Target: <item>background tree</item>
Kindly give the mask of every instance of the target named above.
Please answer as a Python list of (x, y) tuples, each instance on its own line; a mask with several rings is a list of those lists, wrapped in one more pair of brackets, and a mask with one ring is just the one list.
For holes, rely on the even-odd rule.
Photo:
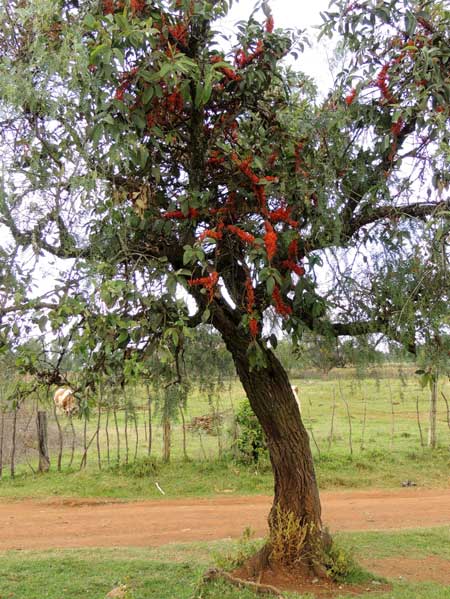
[[(386, 247), (392, 260), (402, 261), (402, 248), (448, 219), (449, 29), (450, 17), (443, 2), (337, 2), (326, 15), (324, 33), (340, 32), (349, 62), (325, 101), (320, 99), (308, 78), (282, 64), (287, 53), (301, 51), (301, 40), (297, 34), (274, 29), (274, 19), (264, 1), (262, 22), (254, 16), (237, 27), (236, 38), (220, 46), (215, 22), (229, 10), (226, 1), (115, 0), (68, 2), (11, 0), (2, 15), (0, 30), (0, 78), (4, 164), (0, 221), (10, 234), (3, 251), (15, 259), (8, 276), (12, 279), (2, 310), (4, 335), (22, 338), (37, 331), (58, 334), (62, 343), (83, 355), (88, 375), (122, 361), (125, 375), (134, 371), (162, 338), (179, 348), (186, 328), (209, 322), (222, 336), (254, 411), (264, 431), (274, 474), (275, 494), (269, 521), (272, 534), (279, 532), (285, 517), (296, 518), (302, 542), (292, 564), (324, 576), (321, 509), (309, 442), (284, 368), (274, 354), (263, 323), (277, 321), (296, 343), (305, 329), (327, 336), (349, 336), (379, 332), (398, 338), (398, 316), (383, 296), (354, 284), (349, 264), (365, 263), (375, 248)], [(50, 260), (60, 275), (38, 298), (31, 282)], [(381, 274), (385, 264), (379, 260), (372, 265)], [(260, 557), (271, 555), (270, 540)], [(337, 266), (330, 278), (326, 262)]]

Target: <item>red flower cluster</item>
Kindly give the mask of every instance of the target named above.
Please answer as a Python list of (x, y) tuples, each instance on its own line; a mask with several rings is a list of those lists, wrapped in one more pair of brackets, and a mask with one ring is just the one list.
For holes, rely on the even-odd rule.
[(272, 294), (272, 299), (274, 303), (277, 313), (283, 316), (288, 316), (292, 313), (292, 309), (289, 305), (285, 304), (281, 296), (280, 288), (276, 285)]
[(247, 278), (245, 285), (246, 289), (246, 305), (247, 311), (250, 315), (253, 312), (254, 308), (255, 300), (255, 296), (253, 287), (250, 278)]
[(395, 103), (395, 99), (389, 89), (387, 81), (390, 64), (386, 63), (382, 68), (378, 74), (376, 82), (377, 87), (379, 88), (383, 97), (390, 103)]
[(187, 29), (185, 24), (181, 23), (178, 23), (168, 28), (169, 34), (178, 42), (179, 42), (185, 46), (187, 45)]
[(106, 15), (110, 14), (114, 14), (115, 10), (115, 5), (114, 0), (103, 0), (102, 3), (103, 14)]
[(152, 112), (148, 112), (146, 115), (146, 119), (147, 127), (150, 129), (154, 126), (157, 120), (154, 113)]
[(253, 338), (257, 338), (256, 337), (258, 333), (258, 322), (255, 318), (251, 318), (249, 321), (249, 327), (250, 333)]
[(272, 15), (270, 15), (267, 19), (265, 24), (265, 28), (266, 32), (271, 33), (273, 32), (274, 26), (274, 19)]
[(272, 258), (275, 256), (277, 247), (277, 235), (269, 221), (265, 221), (265, 227), (266, 233), (264, 237), (264, 242), (269, 262), (271, 262)]
[(391, 132), (396, 138), (400, 134), (403, 128), (404, 124), (402, 117), (399, 117), (397, 121), (391, 125)]
[(268, 162), (269, 166), (273, 166), (273, 165), (277, 159), (279, 154), (278, 153), (277, 151), (273, 151), (268, 158)]
[(352, 89), (348, 95), (346, 96), (345, 101), (348, 107), (349, 106), (353, 103), (353, 102), (356, 97), (357, 93), (356, 89)]
[(245, 231), (244, 231), (238, 227), (233, 225), (227, 225), (227, 230), (239, 237), (241, 240), (249, 244), (253, 244), (255, 240), (255, 237), (251, 234)]
[(218, 272), (214, 271), (207, 277), (203, 277), (195, 279), (191, 279), (188, 281), (189, 285), (194, 286), (203, 286), (208, 292), (209, 302), (211, 302), (213, 298), (214, 294), (214, 289), (218, 282), (219, 277)]
[(167, 110), (172, 113), (178, 113), (182, 111), (184, 106), (183, 99), (179, 91), (175, 91), (167, 96)]
[(285, 222), (291, 226), (295, 228), (299, 225), (298, 221), (295, 221), (290, 218), (292, 208), (281, 207), (268, 213), (271, 222), (274, 223), (281, 222)]
[(299, 276), (303, 276), (305, 274), (305, 270), (303, 266), (299, 264), (292, 260), (288, 259), (283, 261), (282, 264), (283, 267), (290, 270)]
[[(260, 177), (254, 173), (250, 166), (253, 158), (249, 157), (244, 160), (240, 161), (236, 153), (234, 151), (231, 155), (232, 161), (236, 163), (241, 172), (250, 180), (255, 195), (259, 202), (262, 214), (266, 215), (267, 211), (266, 207), (267, 201), (265, 187), (260, 184)], [(274, 177), (265, 177), (265, 179), (269, 181), (277, 179)]]
[(145, 5), (145, 0), (130, 0), (130, 4), (131, 10), (133, 14), (144, 11)]
[(242, 68), (248, 65), (254, 60), (263, 54), (264, 50), (263, 40), (258, 40), (255, 51), (247, 55), (245, 53), (242, 49), (238, 51), (235, 60), (236, 64), (238, 68)]
[(122, 82), (116, 90), (115, 95), (115, 100), (123, 101), (125, 92), (130, 87), (132, 82), (132, 78), (136, 75), (138, 71), (138, 67), (134, 67), (129, 71), (125, 71), (120, 75), (120, 79)]
[(187, 214), (185, 214), (180, 210), (170, 211), (163, 214), (163, 218), (170, 219), (176, 219), (183, 220), (191, 218), (198, 218), (199, 214), (199, 213), (198, 209), (194, 208), (189, 208)]
[[(236, 73), (234, 69), (227, 67), (221, 67), (219, 70), (224, 76), (231, 80), (238, 81), (242, 79), (241, 76)], [(223, 56), (218, 55), (214, 55), (210, 57), (210, 62), (214, 64), (215, 63), (222, 62), (225, 60)]]
[(220, 155), (220, 152), (217, 150), (213, 150), (210, 157), (207, 161), (207, 164), (221, 164), (225, 161), (225, 157)]
[(209, 238), (219, 240), (223, 238), (223, 233), (220, 231), (208, 230), (206, 230), (200, 234), (198, 238), (199, 243), (205, 239), (205, 238)]
[(257, 185), (260, 180), (258, 176), (253, 172), (249, 165), (252, 161), (251, 156), (244, 160), (240, 161), (236, 153), (234, 151), (231, 155), (232, 161), (236, 163), (238, 167), (241, 171), (244, 174), (248, 177), (252, 184)]
[(290, 243), (288, 247), (288, 255), (290, 259), (294, 259), (297, 257), (298, 253), (298, 239), (293, 239)]

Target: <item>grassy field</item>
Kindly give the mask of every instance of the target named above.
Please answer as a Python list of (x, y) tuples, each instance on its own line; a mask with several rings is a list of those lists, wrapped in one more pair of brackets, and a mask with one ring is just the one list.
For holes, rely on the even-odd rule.
[[(55, 550), (43, 552), (13, 551), (0, 553), (2, 567), (0, 573), (0, 597), (7, 599), (103, 599), (110, 590), (120, 584), (125, 584), (128, 590), (127, 599), (148, 599), (152, 597), (160, 599), (252, 599), (256, 596), (249, 591), (236, 589), (221, 583), (201, 585), (202, 573), (208, 568), (227, 559), (227, 555), (236, 553), (239, 549), (238, 543), (229, 541), (164, 546), (157, 549), (145, 548), (92, 549), (76, 550)], [(355, 558), (364, 558), (366, 564), (370, 559), (390, 557), (425, 557), (437, 555), (450, 560), (450, 532), (448, 528), (394, 533), (341, 534), (338, 541), (341, 545), (352, 548)], [(379, 599), (450, 599), (450, 588), (436, 583), (414, 583), (396, 578), (392, 590), (375, 595)], [(290, 593), (285, 597), (300, 598), (298, 594)], [(367, 583), (370, 587), (373, 577), (368, 576)], [(344, 594), (341, 599), (349, 599), (349, 595)]]
[[(51, 472), (45, 475), (21, 474), (14, 479), (4, 478), (0, 485), (0, 497), (12, 499), (30, 497), (37, 498), (56, 497), (100, 497), (129, 500), (136, 499), (153, 499), (226, 495), (271, 494), (273, 487), (272, 474), (267, 464), (263, 469), (237, 464), (230, 460), (192, 462), (175, 461), (170, 464), (157, 463), (155, 470), (143, 461), (126, 467), (104, 469), (99, 473), (94, 467), (79, 471)], [(403, 481), (410, 480), (422, 487), (450, 487), (450, 457), (447, 449), (432, 451), (391, 454), (387, 451), (369, 451), (353, 458), (336, 454), (325, 454), (315, 462), (320, 489), (385, 487), (390, 488), (399, 488)], [(165, 496), (157, 489), (156, 482), (164, 490)]]
[[(321, 489), (380, 487), (399, 487), (406, 479), (425, 487), (449, 487), (450, 481), (449, 427), (445, 402), (440, 397), (438, 419), (438, 449), (433, 451), (422, 446), (427, 440), (429, 389), (421, 389), (416, 376), (397, 367), (397, 372), (390, 368), (382, 379), (379, 372), (364, 378), (342, 371), (328, 380), (316, 378), (293, 380), (300, 388), (303, 418), (309, 433), (319, 482)], [(124, 412), (118, 412), (118, 424), (120, 431), (120, 464), (117, 466), (117, 447), (115, 431), (110, 418), (110, 460), (107, 464), (105, 421), (107, 415), (103, 414), (100, 438), (102, 472), (98, 472), (96, 443), (92, 444), (88, 454), (87, 468), (79, 471), (82, 453), (80, 444), (83, 432), (83, 420), (74, 419), (78, 442), (72, 468), (68, 470), (70, 439), (67, 432), (62, 474), (56, 471), (56, 449), (51, 449), (52, 468), (47, 476), (32, 474), (30, 466), (36, 468), (36, 451), (31, 449), (26, 461), (18, 465), (16, 479), (10, 480), (6, 463), (0, 485), (0, 497), (89, 496), (131, 499), (138, 498), (161, 498), (156, 483), (165, 491), (167, 497), (267, 493), (272, 492), (272, 478), (269, 464), (264, 461), (257, 466), (240, 464), (233, 459), (232, 416), (245, 396), (237, 381), (231, 381), (214, 400), (225, 418), (219, 431), (223, 457), (219, 459), (219, 440), (217, 435), (195, 432), (187, 433), (187, 452), (189, 460), (183, 459), (181, 423), (175, 421), (173, 429), (171, 464), (163, 464), (160, 459), (162, 434), (158, 413), (154, 417), (152, 462), (147, 462), (146, 413), (141, 410), (136, 411), (139, 437), (138, 460), (134, 462), (136, 443), (134, 422), (128, 422), (129, 459), (126, 465)], [(186, 422), (212, 411), (207, 396), (194, 390), (189, 399), (186, 411)], [(146, 405), (142, 390), (138, 389), (132, 394), (138, 407)], [(450, 383), (442, 379), (440, 391), (450, 398)], [(95, 417), (88, 422), (87, 439), (91, 438), (95, 428)], [(61, 420), (66, 430), (70, 429), (68, 420), (62, 415)], [(421, 439), (417, 418), (418, 406), (422, 433)]]
[[(384, 487), (398, 488), (406, 479), (424, 487), (450, 487), (449, 429), (445, 403), (440, 399), (438, 421), (439, 448), (432, 451), (423, 446), (427, 439), (428, 389), (422, 390), (413, 374), (391, 370), (363, 378), (344, 371), (327, 380), (315, 377), (292, 381), (300, 386), (303, 418), (309, 432), (320, 489)], [(15, 479), (9, 478), (6, 463), (0, 485), (0, 497), (4, 499), (63, 497), (93, 497), (129, 500), (271, 493), (273, 482), (269, 464), (265, 461), (257, 465), (244, 465), (233, 459), (232, 417), (244, 395), (238, 383), (234, 382), (214, 400), (224, 419), (219, 433), (223, 454), (220, 460), (218, 436), (195, 432), (187, 434), (188, 461), (183, 458), (181, 423), (174, 422), (171, 464), (163, 464), (160, 459), (162, 436), (157, 413), (155, 419), (152, 459), (146, 457), (146, 413), (140, 410), (136, 411), (139, 437), (138, 460), (134, 461), (135, 441), (134, 422), (129, 421), (129, 463), (125, 464), (124, 412), (117, 413), (120, 436), (120, 461), (118, 465), (114, 428), (110, 429), (110, 464), (106, 458), (105, 413), (102, 417), (101, 447), (102, 470), (98, 471), (95, 442), (89, 450), (87, 468), (79, 470), (84, 421), (75, 419), (77, 446), (72, 468), (68, 469), (69, 422), (61, 418), (66, 434), (66, 450), (63, 461), (63, 472), (57, 472), (55, 450), (51, 450), (52, 467), (47, 475), (32, 474), (30, 466), (35, 467), (36, 457), (31, 449), (25, 462), (19, 465)], [(216, 563), (222, 563), (241, 549), (235, 541), (166, 546), (158, 549), (134, 548), (34, 551), (12, 551), (0, 553), (0, 599), (103, 599), (108, 591), (121, 583), (128, 587), (127, 599), (252, 599), (254, 594), (217, 583), (200, 586), (202, 572)], [(450, 530), (446, 528), (392, 533), (339, 534), (339, 544), (353, 550), (356, 559), (396, 558), (437, 556), (450, 560)], [(381, 599), (450, 599), (450, 588), (436, 583), (413, 583), (395, 578), (391, 592), (376, 594)], [(211, 413), (211, 405), (206, 396), (195, 390), (189, 399), (185, 420)], [(145, 405), (145, 399), (138, 388), (134, 396), (137, 405)], [(88, 423), (87, 438), (92, 436), (96, 423), (93, 417)], [(450, 398), (450, 384), (443, 380), (441, 390)], [(422, 440), (417, 421), (417, 406), (422, 429)], [(285, 594), (293, 599), (299, 595)], [(161, 494), (156, 484), (166, 492)]]

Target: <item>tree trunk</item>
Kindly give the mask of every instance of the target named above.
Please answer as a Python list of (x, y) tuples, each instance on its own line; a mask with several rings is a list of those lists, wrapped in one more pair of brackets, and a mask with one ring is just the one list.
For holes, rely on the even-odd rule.
[(186, 425), (184, 413), (182, 405), (179, 405), (179, 409), (181, 417), (182, 423), (182, 438), (183, 456), (185, 461), (189, 460), (187, 453), (187, 449), (186, 430)]
[(138, 412), (134, 409), (133, 418), (135, 433), (135, 444), (134, 461), (136, 461), (138, 457), (139, 442), (139, 438), (138, 417)]
[(128, 409), (129, 408), (125, 407), (124, 415), (125, 419), (124, 429), (125, 443), (125, 464), (128, 464), (129, 460), (129, 452), (128, 431)]
[(48, 432), (47, 413), (44, 411), (37, 411), (37, 428), (38, 440), (39, 462), (38, 471), (42, 473), (48, 471), (50, 467), (50, 461), (48, 451)]
[(75, 427), (74, 427), (72, 414), (69, 414), (69, 420), (72, 434), (71, 443), (71, 454), (69, 463), (68, 467), (71, 468), (73, 463), (75, 453), (76, 435)]
[[(290, 567), (300, 564), (310, 572), (318, 576), (326, 576), (325, 569), (322, 565), (323, 549), (330, 545), (330, 537), (322, 531), (320, 500), (308, 435), (301, 419), (300, 413), (285, 370), (271, 350), (261, 348), (266, 362), (265, 368), (251, 369), (247, 352), (251, 341), (232, 319), (220, 311), (214, 313), (214, 324), (221, 334), (233, 358), (238, 375), (245, 390), (251, 406), (265, 433), (274, 477), (274, 500), (269, 516), (270, 540), (255, 568), (264, 568), (266, 560), (279, 562)], [(293, 538), (287, 538), (288, 519), (294, 519), (299, 528)]]
[(171, 424), (169, 418), (165, 417), (163, 424), (163, 461), (167, 463), (170, 461), (171, 439)]
[(80, 465), (80, 469), (82, 468), (86, 468), (87, 466), (87, 455), (88, 451), (87, 438), (87, 416), (85, 412), (84, 414), (84, 418), (83, 437), (83, 451), (84, 451), (82, 460)]
[(435, 450), (437, 444), (437, 399), (438, 391), (437, 393), (438, 383), (438, 377), (436, 374), (433, 378), (432, 383), (430, 399), (429, 426), (428, 447)]
[(15, 478), (15, 466), (16, 446), (17, 424), (18, 407), (16, 406), (14, 409), (13, 417), (13, 421), (11, 441), (10, 467), (10, 474), (11, 478)]
[(149, 457), (151, 455), (152, 445), (152, 399), (151, 397), (149, 385), (148, 384), (146, 385), (147, 395), (148, 420), (148, 442), (147, 453)]
[(56, 406), (53, 402), (53, 412), (55, 420), (58, 430), (58, 448), (57, 467), (57, 471), (61, 473), (62, 467), (62, 463), (63, 447), (64, 443), (63, 434), (60, 422), (57, 413)]
[(4, 434), (4, 427), (5, 415), (4, 410), (3, 410), (0, 405), (0, 479), (2, 478), (3, 474), (3, 454)]
[(107, 409), (107, 411), (105, 429), (106, 440), (107, 450), (107, 464), (110, 465), (110, 449), (109, 428), (110, 407), (110, 406), (108, 404)]
[(120, 436), (118, 423), (117, 416), (117, 410), (115, 406), (113, 408), (113, 412), (114, 422), (116, 434), (116, 461), (118, 465), (120, 462)]
[(100, 470), (102, 469), (101, 460), (101, 450), (100, 441), (101, 419), (101, 401), (100, 399), (98, 404), (97, 411), (97, 424), (96, 437), (97, 455), (98, 469)]

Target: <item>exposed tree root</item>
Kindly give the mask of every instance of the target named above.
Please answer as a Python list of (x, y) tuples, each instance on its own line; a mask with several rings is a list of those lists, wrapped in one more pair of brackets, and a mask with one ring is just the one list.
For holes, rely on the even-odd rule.
[(274, 595), (280, 599), (284, 597), (281, 591), (277, 588), (273, 586), (245, 580), (234, 576), (220, 569), (213, 568), (206, 572), (203, 577), (204, 582), (221, 579), (225, 580), (231, 584), (240, 588), (247, 588), (252, 590), (256, 593), (263, 594), (270, 594)]

